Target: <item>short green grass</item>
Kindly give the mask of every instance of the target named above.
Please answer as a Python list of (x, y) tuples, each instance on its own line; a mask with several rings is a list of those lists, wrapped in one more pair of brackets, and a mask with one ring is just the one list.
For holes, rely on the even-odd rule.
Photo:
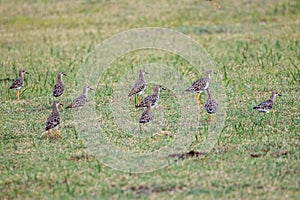
[[(152, 199), (156, 198), (193, 199), (197, 198), (214, 199), (296, 199), (300, 195), (299, 174), (300, 106), (299, 29), (300, 3), (296, 0), (219, 1), (222, 8), (213, 13), (208, 2), (191, 0), (178, 3), (170, 0), (120, 1), (33, 1), (1, 1), (0, 5), (0, 52), (1, 57), (0, 64), (0, 148), (0, 199), (8, 199), (87, 198), (107, 199), (112, 198), (133, 198)], [(119, 32), (141, 27), (167, 27), (183, 32), (204, 46), (215, 62), (217, 71), (222, 78), (228, 100), (226, 120), (222, 133), (213, 150), (206, 157), (181, 160), (163, 169), (149, 173), (136, 174), (117, 171), (108, 167), (103, 163), (85, 151), (85, 147), (74, 126), (71, 112), (62, 109), (61, 114), (63, 121), (60, 141), (48, 140), (44, 134), (45, 120), (50, 113), (52, 101), (51, 91), (58, 72), (63, 71), (69, 75), (64, 79), (67, 89), (63, 101), (65, 105), (73, 98), (76, 73), (88, 54), (105, 39)], [(188, 64), (171, 56), (163, 57), (150, 57), (145, 54), (139, 58), (144, 62), (153, 61), (178, 67), (185, 73), (190, 74), (196, 78), (197, 74), (190, 72)], [(277, 99), (274, 110), (267, 115), (254, 112), (251, 108), (261, 101), (269, 98), (272, 90), (279, 90), (283, 96)], [(30, 73), (26, 78), (26, 84), (21, 93), (22, 103), (17, 103), (14, 91), (8, 89), (12, 81), (5, 80), (16, 78), (18, 69), (26, 69)], [(96, 100), (105, 102), (105, 98), (113, 95), (113, 83), (119, 81), (118, 73), (106, 74), (112, 78), (110, 84), (102, 84), (100, 79), (96, 94)], [(137, 52), (115, 61), (115, 66), (124, 66), (120, 71), (130, 68), (136, 55), (143, 53)], [(189, 149), (198, 149), (205, 137), (200, 132)], [(113, 131), (109, 134), (114, 142), (132, 142), (132, 138), (118, 137)], [(167, 93), (162, 95), (162, 102), (166, 101)], [(148, 146), (136, 145), (142, 149)]]

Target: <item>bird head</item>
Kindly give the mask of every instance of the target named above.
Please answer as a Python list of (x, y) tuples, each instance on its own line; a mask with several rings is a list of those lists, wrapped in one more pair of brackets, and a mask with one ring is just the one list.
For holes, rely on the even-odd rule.
[(278, 93), (280, 92), (274, 91), (272, 93), (274, 97), (279, 96), (283, 96), (280, 94)]

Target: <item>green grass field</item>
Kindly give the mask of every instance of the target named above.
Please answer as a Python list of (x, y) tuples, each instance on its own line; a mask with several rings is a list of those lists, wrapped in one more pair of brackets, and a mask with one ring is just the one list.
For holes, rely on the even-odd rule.
[[(102, 199), (125, 199), (130, 198), (157, 199), (297, 199), (300, 195), (300, 143), (300, 69), (299, 65), (300, 55), (300, 2), (296, 0), (241, 0), (220, 0), (221, 9), (213, 12), (208, 2), (196, 0), (176, 1), (170, 0), (120, 1), (38, 1), (34, 0), (11, 1), (5, 0), (0, 2), (0, 114), (0, 199), (85, 199), (89, 198)], [(89, 53), (104, 40), (122, 31), (144, 27), (157, 27), (170, 28), (183, 33), (201, 44), (208, 52), (216, 64), (217, 75), (225, 87), (227, 110), (225, 123), (217, 143), (206, 156), (180, 160), (162, 169), (147, 173), (131, 173), (114, 170), (87, 152), (78, 132), (75, 127), (72, 113), (62, 109), (61, 139), (57, 141), (46, 138), (44, 131), (45, 121), (50, 113), (53, 99), (51, 91), (59, 70), (69, 75), (63, 79), (67, 88), (63, 100), (64, 106), (71, 101), (75, 92), (76, 74)], [(124, 71), (132, 66), (138, 55), (141, 63), (155, 62), (173, 66), (192, 76), (190, 84), (198, 75), (192, 72), (188, 63), (174, 55), (154, 54), (148, 55), (147, 52), (134, 52), (116, 60), (112, 65), (110, 73), (99, 81), (99, 87), (95, 88), (95, 101), (105, 104), (114, 92), (113, 88)], [(120, 136), (116, 129), (108, 133), (111, 140), (115, 143), (122, 142), (119, 147), (128, 148), (126, 141), (142, 151), (156, 144), (156, 140), (149, 140), (149, 143), (141, 144), (133, 138)], [(267, 115), (253, 111), (252, 107), (261, 101), (270, 97), (272, 89), (279, 91), (283, 96), (276, 99), (274, 109)], [(8, 89), (20, 69), (24, 69), (30, 73), (25, 79), (26, 83), (21, 92), (22, 103), (18, 103), (14, 91)], [(197, 150), (205, 137), (199, 128), (199, 133), (191, 135), (193, 141), (188, 150)], [(172, 105), (177, 99), (167, 99), (169, 92), (162, 94), (162, 102)], [(98, 103), (98, 109), (104, 113), (105, 107)], [(104, 123), (112, 119), (108, 111)], [(150, 86), (148, 93), (154, 88)], [(205, 101), (205, 94), (201, 101)]]

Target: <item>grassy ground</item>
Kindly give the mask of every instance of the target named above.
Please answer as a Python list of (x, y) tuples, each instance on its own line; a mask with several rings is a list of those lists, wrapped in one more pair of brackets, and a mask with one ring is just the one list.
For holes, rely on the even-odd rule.
[[(165, 0), (159, 1), (149, 0), (141, 2), (127, 0), (121, 1), (33, 1), (1, 1), (0, 6), (0, 52), (1, 57), (0, 80), (0, 133), (0, 199), (22, 198), (31, 198), (41, 199), (50, 198), (141, 198), (146, 199), (163, 198), (192, 199), (201, 197), (206, 199), (225, 198), (248, 199), (295, 199), (300, 195), (299, 174), (300, 104), (299, 89), (300, 91), (299, 45), (300, 33), (299, 29), (300, 1), (292, 0), (219, 1), (223, 9), (213, 13), (208, 2), (203, 1), (190, 0), (177, 3)], [(103, 40), (119, 32), (134, 28), (155, 26), (171, 28), (183, 32), (204, 46), (215, 62), (218, 73), (222, 75), (228, 102), (226, 121), (216, 147), (206, 157), (181, 160), (161, 170), (149, 173), (139, 174), (125, 173), (111, 169), (84, 151), (84, 147), (72, 123), (72, 116), (70, 112), (62, 110), (61, 114), (63, 119), (61, 141), (47, 140), (43, 134), (45, 121), (50, 112), (52, 100), (51, 91), (58, 72), (63, 71), (69, 75), (64, 80), (68, 87), (63, 101), (67, 103), (71, 100), (76, 73), (86, 56), (90, 52)], [(277, 99), (274, 110), (268, 115), (254, 113), (251, 107), (270, 96), (272, 90), (279, 90), (283, 96)], [(26, 85), (22, 91), (22, 104), (17, 103), (15, 93), (8, 89), (12, 81), (5, 80), (16, 78), (18, 70), (24, 68), (30, 73), (26, 78)], [(112, 94), (110, 88), (96, 90), (96, 98), (100, 99)], [(198, 148), (198, 143), (194, 142), (192, 148)], [(185, 62), (182, 66), (188, 67)]]

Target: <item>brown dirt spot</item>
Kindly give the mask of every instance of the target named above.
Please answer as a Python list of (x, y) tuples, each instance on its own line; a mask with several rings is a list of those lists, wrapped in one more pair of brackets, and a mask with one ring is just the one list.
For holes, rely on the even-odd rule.
[(191, 150), (193, 151), (190, 151), (186, 153), (170, 154), (169, 156), (170, 158), (185, 159), (196, 157), (201, 157), (207, 155), (207, 152), (202, 152)]
[(253, 153), (249, 155), (252, 156), (250, 157), (256, 158), (260, 157), (264, 154), (260, 153)]

